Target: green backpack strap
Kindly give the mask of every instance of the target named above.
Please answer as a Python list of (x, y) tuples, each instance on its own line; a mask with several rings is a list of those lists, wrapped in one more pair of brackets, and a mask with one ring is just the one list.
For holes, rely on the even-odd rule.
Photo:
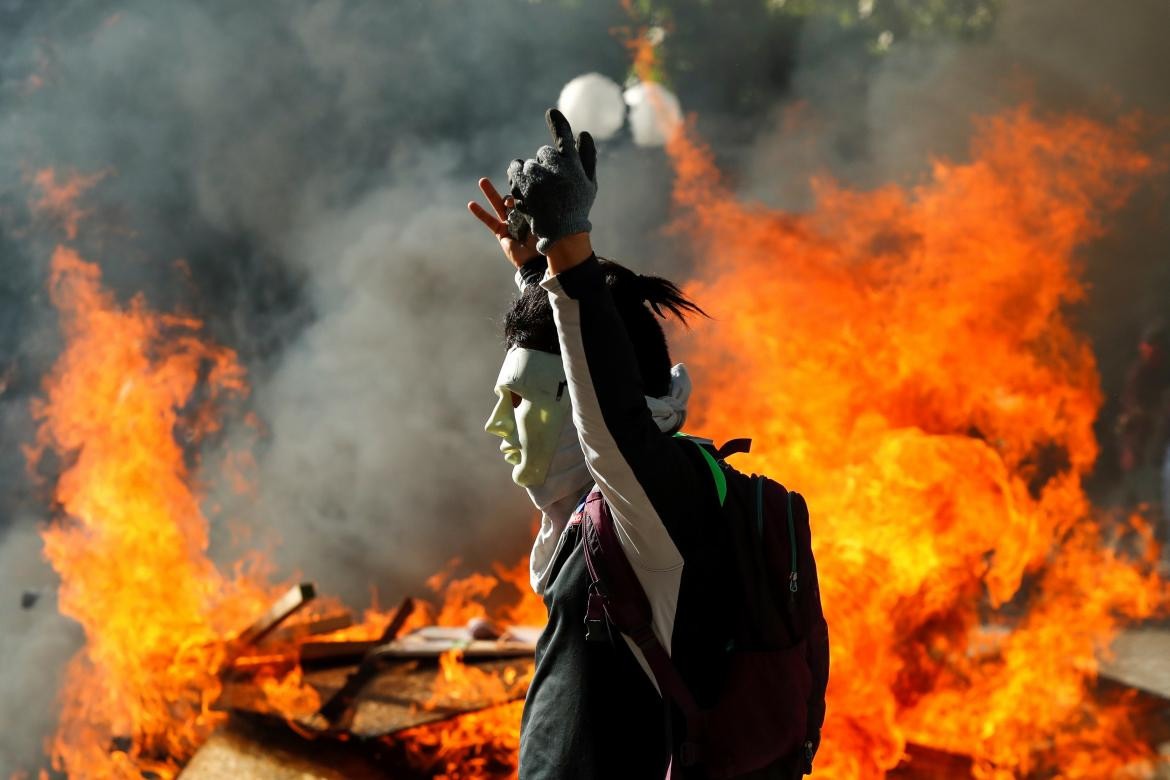
[(727, 493), (727, 479), (714, 455), (710, 452), (707, 445), (714, 446), (710, 441), (679, 432), (674, 434), (675, 437), (690, 441), (698, 447), (709, 467), (714, 479), (720, 506), (724, 505)]

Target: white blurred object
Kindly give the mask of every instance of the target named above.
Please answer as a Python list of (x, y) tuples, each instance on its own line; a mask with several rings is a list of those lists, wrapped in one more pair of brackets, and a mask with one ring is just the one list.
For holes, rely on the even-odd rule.
[(683, 118), (679, 100), (670, 90), (657, 83), (651, 82), (637, 82), (625, 91), (624, 100), (630, 108), (630, 126), (634, 142), (641, 146), (662, 146), (681, 124)]
[(625, 107), (620, 86), (614, 81), (598, 73), (587, 73), (573, 79), (564, 86), (557, 101), (557, 108), (563, 113), (575, 132), (587, 131), (597, 140), (604, 140), (613, 136), (622, 126), (625, 120)]

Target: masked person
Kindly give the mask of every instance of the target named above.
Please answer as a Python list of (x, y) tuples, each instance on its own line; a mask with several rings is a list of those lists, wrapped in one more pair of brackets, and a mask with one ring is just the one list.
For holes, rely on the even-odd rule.
[[(702, 311), (667, 280), (638, 274), (592, 253), (588, 215), (596, 193), (596, 153), (587, 132), (575, 144), (567, 121), (553, 109), (547, 117), (557, 147), (542, 147), (533, 160), (513, 162), (509, 168), (510, 198), (502, 198), (486, 178), (479, 183), (495, 214), (472, 202), (470, 211), (496, 235), (515, 272), (521, 293), (504, 318), (507, 353), (496, 384), (497, 402), (485, 429), (502, 439), (500, 448), (517, 484), (524, 486), (543, 517), (530, 559), (531, 584), (548, 608), (548, 623), (537, 645), (536, 667), (523, 712), (519, 774), (521, 780), (640, 778), (705, 777), (701, 769), (680, 770), (674, 738), (682, 729), (679, 712), (665, 704), (644, 653), (627, 635), (613, 631), (598, 642), (584, 630), (590, 582), (576, 510), (595, 484), (609, 507), (624, 552), (651, 606), (653, 633), (700, 702), (714, 700), (722, 686), (733, 594), (719, 558), (715, 517), (721, 504), (710, 456), (693, 443), (675, 436), (684, 423), (692, 384), (682, 364), (672, 366), (660, 319), (670, 313), (681, 321)], [(795, 755), (751, 777), (798, 778), (804, 765)], [(517, 212), (531, 231), (530, 238), (515, 229)]]

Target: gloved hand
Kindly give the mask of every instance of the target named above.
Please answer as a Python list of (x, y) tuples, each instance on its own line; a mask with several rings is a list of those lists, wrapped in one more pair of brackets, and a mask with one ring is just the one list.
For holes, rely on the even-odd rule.
[(555, 146), (543, 146), (537, 151), (535, 159), (513, 161), (508, 168), (510, 192), (516, 202), (515, 209), (526, 219), (533, 234), (537, 236), (537, 250), (543, 254), (558, 240), (568, 235), (590, 231), (589, 212), (597, 193), (596, 172), (596, 148), (589, 133), (583, 131), (575, 144), (570, 124), (556, 108), (546, 111), (546, 120)]

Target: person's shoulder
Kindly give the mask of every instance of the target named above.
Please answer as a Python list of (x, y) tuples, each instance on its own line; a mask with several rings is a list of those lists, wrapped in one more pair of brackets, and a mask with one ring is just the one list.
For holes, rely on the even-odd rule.
[(719, 451), (712, 439), (692, 435), (681, 432), (671, 435), (672, 442), (690, 462), (694, 473), (693, 483), (686, 486), (692, 500), (702, 501), (695, 507), (707, 509), (706, 499), (713, 499), (720, 508), (725, 504), (728, 490), (728, 464), (720, 458)]

